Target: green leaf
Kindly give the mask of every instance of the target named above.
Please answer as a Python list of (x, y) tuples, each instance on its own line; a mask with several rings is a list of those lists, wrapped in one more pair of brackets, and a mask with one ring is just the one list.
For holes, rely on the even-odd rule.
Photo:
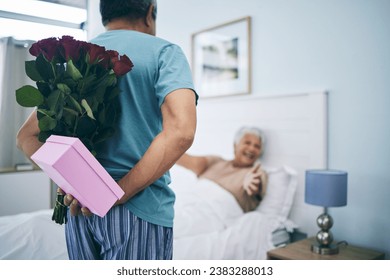
[(44, 81), (38, 81), (36, 84), (38, 89), (44, 97), (48, 97), (50, 94), (51, 93), (51, 89), (49, 83), (48, 83)]
[(81, 102), (82, 107), (85, 109), (88, 116), (89, 117), (94, 120), (95, 120), (95, 118), (91, 109), (89, 105), (85, 99), (84, 98)]
[(56, 112), (48, 110), (44, 109), (38, 109), (37, 111), (42, 114), (46, 116), (52, 117), (56, 114), (54, 113)]
[(61, 83), (63, 83), (67, 85), (68, 87), (72, 89), (77, 86), (78, 82), (72, 79), (71, 77), (67, 76), (65, 78), (65, 75), (61, 81)]
[(44, 99), (43, 95), (41, 94), (39, 90), (34, 87), (30, 85), (26, 85), (16, 90), (16, 100), (18, 104), (24, 107), (33, 107), (41, 105), (43, 103)]
[(51, 130), (55, 128), (57, 124), (57, 120), (54, 119), (50, 117), (45, 115), (39, 120), (38, 125), (41, 131), (47, 131)]
[(99, 103), (96, 97), (94, 96), (91, 97), (87, 99), (86, 99), (88, 103), (88, 104), (90, 107), (92, 112), (97, 112), (98, 110)]
[(70, 127), (74, 127), (75, 121), (78, 116), (78, 112), (75, 111), (75, 110), (65, 107), (64, 106), (63, 113), (63, 119), (66, 124)]
[[(53, 129), (54, 134), (59, 135), (64, 135), (66, 128), (65, 123), (59, 118), (55, 119), (57, 120), (56, 126)], [(61, 107), (61, 119), (62, 117), (62, 111), (63, 111)]]
[(47, 104), (49, 107), (51, 111), (57, 112), (60, 106), (61, 108), (63, 104), (63, 94), (60, 90), (56, 90), (52, 92), (47, 99)]
[(41, 54), (37, 57), (36, 62), (36, 68), (39, 74), (42, 78), (43, 80), (48, 81), (55, 78), (53, 68), (51, 63), (46, 60), (42, 54)]
[(80, 95), (83, 95), (88, 96), (94, 94), (94, 90), (96, 87), (96, 83), (97, 83), (95, 74), (89, 74), (89, 75), (84, 77), (79, 83), (77, 89), (80, 93)]
[(95, 74), (91, 74), (83, 78), (82, 82), (82, 86), (88, 88), (88, 87), (92, 87), (96, 86), (97, 83), (96, 76)]
[(82, 75), (75, 65), (74, 65), (72, 60), (70, 60), (67, 62), (66, 71), (74, 80), (78, 80), (82, 78)]
[(101, 87), (97, 88), (94, 92), (95, 92), (94, 96), (96, 100), (99, 104), (104, 102), (104, 100), (106, 89), (105, 87)]
[(106, 94), (106, 100), (111, 100), (119, 96), (119, 95), (121, 91), (118, 86), (115, 87), (110, 89)]
[(81, 114), (82, 112), (82, 108), (78, 101), (75, 99), (70, 95), (69, 94), (68, 98), (70, 102), (70, 104), (68, 105), (70, 105)]
[(40, 131), (40, 133), (38, 135), (38, 140), (43, 143), (47, 141), (45, 140), (50, 137), (52, 134), (51, 132), (45, 131)]
[(78, 121), (78, 125), (76, 131), (76, 135), (80, 138), (88, 136), (88, 138), (89, 138), (96, 128), (96, 124), (95, 121), (90, 118), (86, 116), (82, 116)]
[(67, 112), (67, 113), (76, 117), (79, 115), (78, 112), (77, 112), (74, 110), (70, 108), (64, 107), (64, 113)]
[(110, 74), (108, 77), (106, 82), (108, 86), (114, 86), (117, 82), (117, 78), (115, 74)]
[(58, 85), (57, 83), (57, 88), (62, 92), (68, 95), (69, 94), (71, 93), (71, 89), (68, 87), (69, 86), (63, 83), (59, 83)]
[(31, 60), (33, 61), (26, 61), (25, 64), (25, 70), (27, 75), (31, 80), (36, 81), (41, 81), (42, 79), (42, 78), (38, 71), (36, 67), (36, 63), (35, 60)]

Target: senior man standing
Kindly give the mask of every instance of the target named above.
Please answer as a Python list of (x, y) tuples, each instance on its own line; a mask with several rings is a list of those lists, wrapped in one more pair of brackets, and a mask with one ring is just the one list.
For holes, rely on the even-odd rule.
[[(169, 187), (169, 169), (185, 152), (192, 144), (196, 127), (196, 103), (198, 97), (194, 89), (189, 65), (180, 47), (156, 36), (157, 4), (155, 0), (100, 0), (100, 11), (106, 31), (93, 39), (91, 42), (117, 51), (122, 55), (126, 54), (134, 64), (133, 70), (119, 79), (121, 112), (118, 131), (114, 136), (97, 147), (98, 160), (124, 191), (125, 195), (103, 218), (93, 215), (85, 208), (80, 209), (78, 202), (69, 194), (65, 196), (64, 203), (69, 206), (68, 222), (65, 227), (67, 246), (70, 259), (172, 259), (174, 203), (175, 195)], [(33, 113), (19, 131), (17, 138), (18, 146), (30, 157), (41, 145), (37, 139), (39, 130), (36, 112)]]

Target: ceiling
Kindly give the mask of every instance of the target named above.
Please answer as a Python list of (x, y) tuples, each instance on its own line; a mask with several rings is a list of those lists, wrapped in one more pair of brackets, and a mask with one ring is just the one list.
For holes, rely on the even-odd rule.
[(41, 1), (55, 3), (70, 6), (80, 8), (87, 9), (87, 0), (39, 0)]

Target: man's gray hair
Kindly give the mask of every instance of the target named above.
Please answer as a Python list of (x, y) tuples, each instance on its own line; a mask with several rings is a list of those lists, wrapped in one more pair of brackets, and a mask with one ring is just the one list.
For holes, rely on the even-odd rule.
[(150, 6), (153, 5), (154, 7), (152, 15), (155, 20), (157, 16), (157, 0), (100, 0), (100, 11), (102, 18), (102, 22), (105, 27), (110, 21), (115, 19), (122, 18), (126, 18), (129, 20), (134, 20), (145, 17)]
[(258, 136), (261, 142), (263, 149), (264, 149), (265, 140), (265, 136), (264, 134), (259, 128), (255, 127), (243, 126), (235, 133), (234, 140), (234, 144), (238, 144), (245, 134), (250, 134)]

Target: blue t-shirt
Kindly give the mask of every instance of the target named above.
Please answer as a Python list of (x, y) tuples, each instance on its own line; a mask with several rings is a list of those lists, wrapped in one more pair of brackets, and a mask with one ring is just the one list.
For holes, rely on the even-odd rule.
[[(185, 88), (194, 90), (190, 68), (186, 58), (180, 47), (157, 37), (135, 31), (125, 30), (115, 30), (102, 33), (91, 42), (103, 46), (108, 50), (116, 50), (121, 55), (125, 54), (132, 60), (134, 67), (129, 73), (119, 78), (121, 113), (118, 129), (115, 135), (97, 147), (97, 159), (115, 180), (119, 180), (141, 159), (153, 140), (162, 131), (162, 117), (160, 107), (163, 103), (166, 96), (174, 90)], [(149, 222), (172, 228), (173, 224), (175, 195), (169, 187), (170, 180), (169, 171), (155, 182), (126, 202), (127, 208), (137, 216)]]

